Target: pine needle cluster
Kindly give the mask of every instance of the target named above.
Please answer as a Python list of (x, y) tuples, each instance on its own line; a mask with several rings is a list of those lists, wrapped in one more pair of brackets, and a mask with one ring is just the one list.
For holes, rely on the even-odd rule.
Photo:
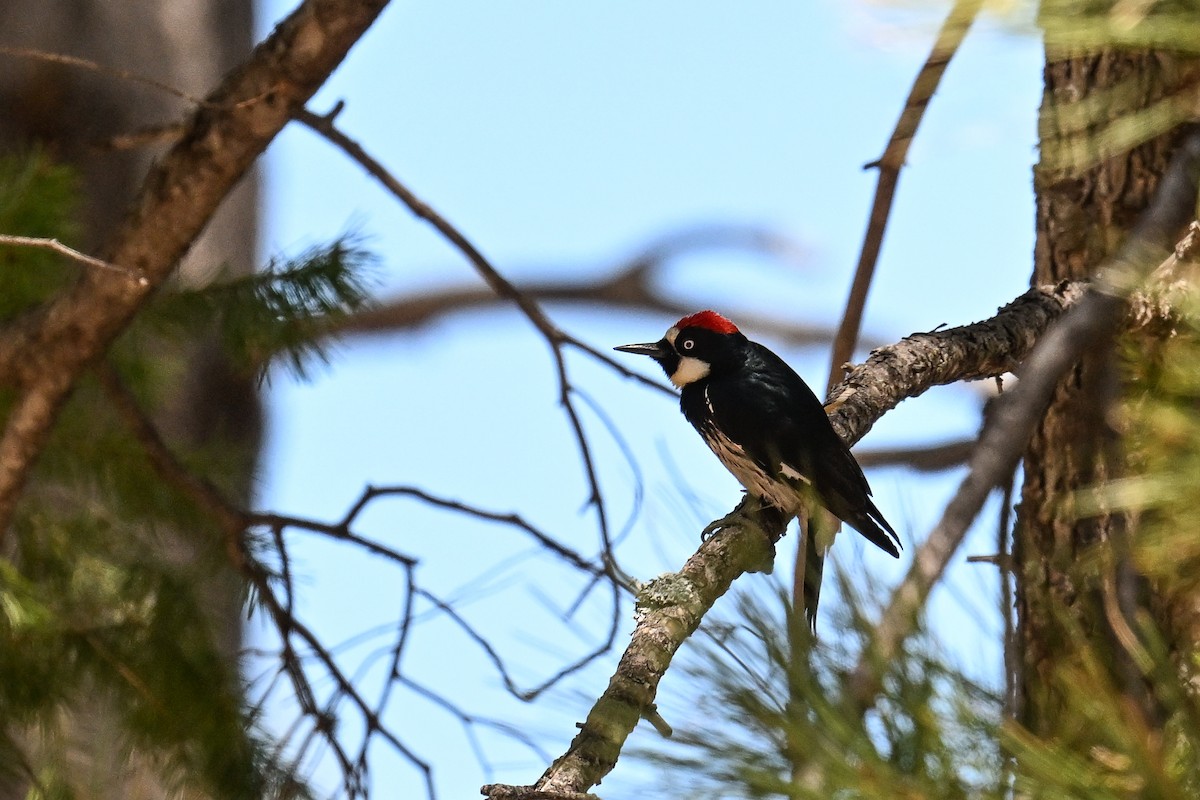
[(162, 330), (186, 333), (215, 320), (225, 355), (246, 369), (262, 371), (275, 362), (285, 364), (297, 377), (307, 377), (307, 365), (312, 358), (327, 361), (331, 331), (343, 316), (363, 307), (367, 301), (374, 257), (357, 236), (349, 235), (327, 244), (316, 246), (294, 258), (272, 261), (263, 270), (245, 277), (216, 282), (204, 288), (174, 292), (149, 309), (142, 322)]
[(863, 799), (873, 798), (1001, 798), (1002, 755), (996, 742), (1002, 704), (998, 694), (981, 687), (947, 664), (924, 635), (915, 637), (885, 670), (882, 695), (872, 710), (862, 711), (847, 687), (870, 626), (860, 599), (830, 610), (846, 636), (816, 643), (782, 591), (765, 599), (743, 592), (737, 600), (737, 623), (696, 641), (697, 648), (687, 668), (694, 682), (696, 716), (678, 722), (675, 738), (643, 756), (666, 766), (663, 794), (681, 797), (767, 797)]
[[(96, 774), (143, 768), (166, 793), (194, 789), (216, 798), (300, 797), (306, 791), (260, 729), (257, 710), (248, 705), (236, 653), (222, 651), (208, 587), (229, 573), (228, 534), (184, 491), (156, 471), (144, 448), (93, 377), (82, 381), (60, 419), (6, 539), (11, 546), (0, 563), (0, 783), (6, 774), (39, 797), (80, 798), (93, 795)], [(178, 396), (182, 357), (191, 342), (215, 337), (229, 362), (253, 375), (280, 361), (302, 375), (311, 357), (324, 358), (328, 327), (365, 304), (371, 256), (355, 237), (346, 237), (293, 258), (273, 263), (259, 273), (200, 289), (163, 291), (120, 339), (109, 358), (151, 421)], [(0, 159), (0, 232), (74, 242), (76, 182), (70, 171), (37, 153)], [(6, 247), (0, 250), (0, 314), (9, 321), (47, 301), (84, 267), (42, 250)], [(218, 484), (228, 455), (218, 446), (174, 444), (177, 458), (196, 474)], [(79, 720), (102, 708), (96, 719), (116, 720), (115, 727), (81, 733)], [(109, 763), (80, 764), (80, 753), (107, 752)], [(12, 399), (0, 391), (0, 412)], [(83, 734), (93, 740), (79, 748)]]

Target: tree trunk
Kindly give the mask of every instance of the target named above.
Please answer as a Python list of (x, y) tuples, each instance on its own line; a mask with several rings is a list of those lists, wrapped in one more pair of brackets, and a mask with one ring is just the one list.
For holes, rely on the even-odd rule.
[[(0, 76), (0, 145), (11, 151), (36, 146), (76, 168), (80, 176), (84, 239), (76, 244), (89, 252), (106, 239), (124, 215), (151, 161), (166, 149), (163, 140), (130, 149), (112, 149), (111, 137), (180, 121), (189, 103), (172, 94), (105, 72), (29, 55), (7, 58)], [(124, 70), (170, 86), (192, 96), (203, 96), (252, 46), (252, 0), (76, 0), (46, 3), (42, 0), (10, 0), (0, 5), (0, 25), (5, 45), (87, 59), (112, 70)], [(178, 397), (156, 419), (176, 449), (219, 442), (233, 455), (225, 485), (235, 499), (248, 499), (262, 428), (261, 411), (253, 379), (235, 373), (213, 345), (209, 331), (197, 331), (189, 347), (164, 346), (158, 354), (164, 368), (180, 376)], [(164, 790), (151, 770), (140, 768), (125, 752), (101, 701), (83, 699), (70, 715), (73, 781), (86, 797), (162, 797)], [(258, 206), (257, 178), (251, 176), (231, 195), (179, 269), (179, 280), (195, 285), (209, 282), (218, 268), (244, 274), (255, 268)], [(240, 583), (230, 570), (203, 587), (217, 637), (232, 660), (241, 647)], [(196, 537), (211, 537), (211, 532), (177, 531), (171, 541), (173, 557), (185, 562), (207, 548)], [(0, 798), (25, 796), (25, 786), (0, 786)]]
[[(1073, 663), (1079, 646), (1111, 646), (1109, 660), (1118, 684), (1133, 692), (1130, 672), (1122, 673), (1123, 652), (1113, 642), (1101, 603), (1102, 584), (1119, 579), (1117, 572), (1082, 571), (1079, 558), (1096, 543), (1120, 541), (1126, 521), (1112, 517), (1077, 519), (1071, 501), (1072, 492), (1110, 477), (1121, 468), (1116, 435), (1105, 412), (1119, 381), (1112, 347), (1099, 342), (1061, 382), (1024, 455), (1024, 474), (1014, 544), (1020, 673), (1019, 720), (1035, 733), (1053, 734), (1059, 721), (1068, 719), (1059, 680), (1062, 668)], [(1176, 137), (1170, 132), (1095, 163), (1099, 132), (1115, 118), (1127, 119), (1173, 91), (1186, 71), (1183, 59), (1157, 52), (1105, 49), (1057, 58), (1048, 50), (1040, 128), (1041, 160), (1035, 171), (1037, 237), (1033, 285), (1085, 278), (1119, 246), (1150, 199), (1168, 163)], [(1093, 163), (1084, 167), (1070, 165), (1082, 158)]]

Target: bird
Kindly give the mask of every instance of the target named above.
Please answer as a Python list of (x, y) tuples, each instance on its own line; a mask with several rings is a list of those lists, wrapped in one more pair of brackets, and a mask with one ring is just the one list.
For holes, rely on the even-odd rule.
[[(862, 469), (831, 424), (821, 402), (796, 371), (770, 349), (747, 338), (732, 321), (709, 309), (682, 317), (658, 341), (617, 346), (616, 351), (647, 356), (656, 361), (679, 392), (682, 413), (729, 472), (738, 480), (750, 496), (790, 517), (809, 510), (814, 501), (891, 556), (899, 558), (901, 540), (872, 500), (872, 492)], [(814, 631), (823, 561), (833, 536), (820, 540), (814, 528), (819, 515), (813, 513), (806, 533), (805, 612)], [(738, 509), (704, 529), (706, 535), (737, 522), (746, 512), (745, 502)]]

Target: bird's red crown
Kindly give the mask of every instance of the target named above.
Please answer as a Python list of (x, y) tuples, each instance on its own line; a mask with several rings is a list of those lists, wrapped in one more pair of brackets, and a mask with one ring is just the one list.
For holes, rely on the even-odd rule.
[(735, 324), (719, 314), (711, 310), (705, 310), (684, 317), (679, 320), (675, 327), (681, 330), (688, 327), (701, 327), (722, 334), (731, 334), (739, 332)]

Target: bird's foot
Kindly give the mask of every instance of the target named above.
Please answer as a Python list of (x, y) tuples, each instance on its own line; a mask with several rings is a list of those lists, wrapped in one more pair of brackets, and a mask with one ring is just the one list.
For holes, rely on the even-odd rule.
[(771, 528), (786, 528), (786, 517), (781, 517), (782, 512), (758, 498), (747, 494), (736, 508), (721, 518), (710, 523), (701, 531), (701, 540), (706, 541), (726, 529), (736, 527), (740, 528), (751, 527), (760, 530), (773, 541), (779, 537), (779, 532), (772, 533)]
[(759, 498), (747, 495), (732, 512), (704, 527), (701, 535), (702, 541), (707, 541), (724, 530), (732, 528), (751, 529), (761, 532), (766, 546), (761, 563), (749, 569), (750, 572), (772, 573), (775, 551), (775, 543), (785, 532), (790, 516), (785, 512), (763, 501)]
[(701, 532), (701, 541), (705, 542), (725, 529), (735, 527), (742, 527), (748, 524), (753, 524), (751, 513), (746, 507), (749, 497), (742, 500), (737, 507), (724, 516), (709, 523)]

